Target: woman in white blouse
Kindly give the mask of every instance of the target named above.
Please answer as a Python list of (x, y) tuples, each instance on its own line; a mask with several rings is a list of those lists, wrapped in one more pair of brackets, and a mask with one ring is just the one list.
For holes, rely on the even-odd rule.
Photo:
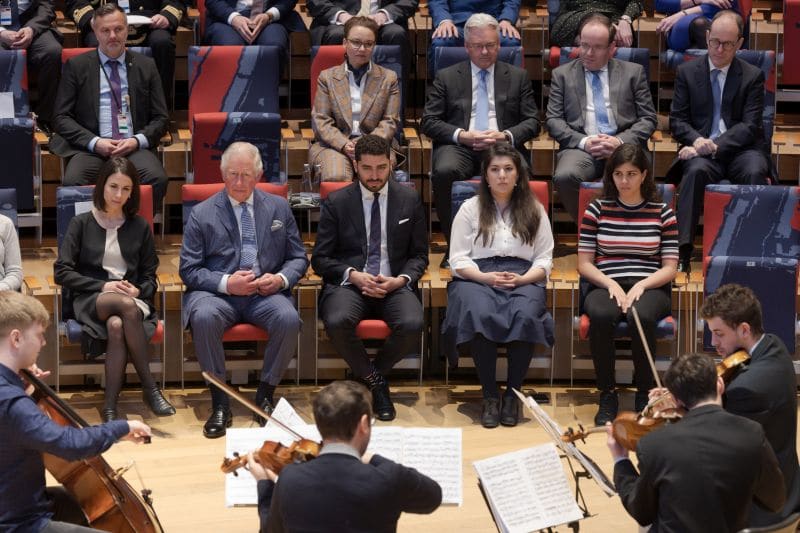
[[(453, 221), (449, 262), (455, 279), (448, 285), (448, 306), (444, 327), (445, 341), (458, 346), (466, 344), (475, 362), (483, 392), (482, 426), (489, 428), (499, 425), (514, 426), (518, 420), (519, 404), (511, 388), (520, 389), (533, 355), (534, 345), (539, 344), (550, 346), (553, 341), (553, 321), (546, 309), (545, 287), (552, 262), (553, 238), (547, 213), (529, 189), (529, 169), (516, 149), (504, 142), (489, 149), (483, 162), (481, 182), (478, 194), (464, 202)], [(506, 344), (508, 359), (508, 380), (502, 404), (496, 378), (497, 343)]]
[(96, 357), (105, 353), (105, 373), (106, 377), (105, 404), (101, 414), (104, 422), (117, 418), (117, 398), (123, 384), (128, 358), (133, 363), (142, 384), (144, 401), (157, 416), (173, 415), (176, 411), (163, 396), (149, 369), (149, 340), (155, 332), (157, 321), (153, 300), (157, 288), (156, 271), (159, 263), (149, 222), (137, 214), (140, 200), (139, 178), (135, 167), (124, 157), (112, 157), (100, 168), (93, 196), (93, 209), (72, 219), (59, 250), (59, 256), (54, 266), (55, 279), (64, 289), (65, 314), (70, 298), (75, 317), (83, 326), (83, 353)]
[(7, 216), (0, 215), (0, 290), (8, 290), (19, 291), (21, 287), (22, 277), (21, 254), (17, 231), (12, 222)]

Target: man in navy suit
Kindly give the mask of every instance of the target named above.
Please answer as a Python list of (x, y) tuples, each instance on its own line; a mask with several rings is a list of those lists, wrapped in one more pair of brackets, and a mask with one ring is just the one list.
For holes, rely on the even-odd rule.
[[(191, 327), (197, 355), (201, 369), (225, 380), (224, 352), (221, 340), (224, 331), (236, 323), (246, 322), (267, 330), (269, 334), (260, 381), (255, 402), (268, 413), (274, 405), (273, 394), (295, 352), (300, 321), (290, 290), (306, 272), (308, 263), (298, 229), (288, 204), (284, 199), (260, 191), (255, 188), (263, 173), (262, 162), (257, 148), (249, 143), (237, 142), (230, 145), (222, 156), (221, 167), (225, 189), (197, 205), (193, 210), (185, 228), (180, 257), (180, 275), (186, 287), (183, 303), (183, 327)], [(214, 438), (224, 435), (232, 420), (227, 394), (212, 386), (212, 413), (204, 427), (204, 436)]]
[[(416, 284), (428, 265), (428, 240), (423, 206), (416, 192), (388, 178), (391, 170), (390, 144), (380, 136), (370, 134), (361, 136), (355, 146), (355, 162), (358, 182), (332, 194), (322, 206), (317, 237), (312, 257), (312, 267), (326, 281), (320, 300), (322, 318), (331, 341), (339, 354), (348, 362), (356, 377), (365, 381), (372, 391), (374, 412), (379, 419), (386, 421), (394, 419), (396, 413), (390, 398), (385, 376), (400, 359), (418, 348), (423, 324), (422, 307), (416, 292)], [(386, 321), (392, 331), (374, 362), (370, 361), (362, 341), (355, 334), (356, 325), (364, 318), (378, 318)]]
[(428, 514), (437, 509), (441, 502), (442, 492), (438, 483), (427, 476), (379, 455), (365, 454), (371, 435), (371, 415), (369, 392), (361, 385), (352, 381), (335, 381), (322, 389), (313, 400), (314, 420), (323, 439), (323, 445), (318, 458), (305, 463), (291, 464), (282, 469), (279, 480), (274, 473), (255, 461), (253, 454), (249, 454), (247, 468), (258, 481), (258, 505), (262, 532), (280, 533), (286, 531), (336, 531), (386, 532), (395, 531), (401, 512)]

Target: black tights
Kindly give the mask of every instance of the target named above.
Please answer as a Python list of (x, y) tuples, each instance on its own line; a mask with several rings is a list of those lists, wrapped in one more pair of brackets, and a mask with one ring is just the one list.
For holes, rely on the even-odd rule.
[[(476, 334), (469, 343), (469, 348), (477, 370), (484, 398), (499, 398), (499, 391), (496, 380), (497, 344), (480, 334)], [(506, 394), (511, 393), (511, 388), (521, 389), (533, 355), (533, 344), (521, 341), (513, 341), (506, 343), (508, 366)]]
[(105, 394), (105, 408), (115, 408), (118, 396), (124, 382), (126, 365), (129, 356), (138, 374), (144, 390), (154, 389), (156, 385), (149, 368), (149, 359), (148, 340), (145, 334), (142, 315), (133, 298), (117, 293), (104, 293), (99, 295), (96, 301), (96, 312), (99, 319), (106, 322), (108, 336), (105, 366), (106, 385)]

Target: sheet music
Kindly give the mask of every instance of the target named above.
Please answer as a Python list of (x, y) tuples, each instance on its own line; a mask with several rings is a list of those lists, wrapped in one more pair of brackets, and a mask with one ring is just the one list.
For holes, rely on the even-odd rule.
[(442, 488), (443, 498), (442, 503), (459, 505), (463, 504), (462, 439), (462, 428), (419, 428), (385, 427), (372, 427), (372, 435), (367, 451), (379, 454), (387, 458), (413, 468), (437, 481)]
[[(286, 399), (281, 397), (271, 415), (298, 433), (304, 438), (318, 442), (323, 441), (315, 425), (306, 423)], [(282, 436), (280, 440), (282, 444), (287, 445), (296, 440), (297, 437), (286, 431), (271, 419), (269, 419), (264, 427), (278, 432)]]
[(610, 497), (614, 496), (616, 492), (612, 482), (592, 459), (585, 455), (572, 443), (568, 443), (561, 440), (561, 436), (564, 432), (557, 422), (550, 417), (532, 397), (525, 396), (515, 389), (515, 393), (522, 402), (529, 410), (557, 446), (567, 455), (576, 459), (585, 469), (591, 476), (602, 490)]
[(525, 533), (581, 519), (583, 514), (574, 500), (555, 447), (551, 442), (539, 446), (505, 454), (474, 462), (473, 465), (483, 486), (493, 514), (502, 531), (512, 533)]

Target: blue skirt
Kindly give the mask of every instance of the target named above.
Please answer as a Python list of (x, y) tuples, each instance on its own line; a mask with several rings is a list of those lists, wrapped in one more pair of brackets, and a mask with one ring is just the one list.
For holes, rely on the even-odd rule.
[[(468, 342), (479, 334), (496, 343), (520, 341), (551, 347), (554, 341), (554, 326), (552, 317), (547, 310), (545, 287), (535, 284), (524, 285), (511, 290), (497, 289), (478, 282), (455, 278), (448, 285), (448, 298), (446, 315), (442, 328), (442, 346), (452, 368), (456, 368), (458, 359), (457, 346)], [(531, 267), (530, 261), (512, 257), (493, 257), (474, 261), (482, 272), (503, 271), (525, 274)]]

